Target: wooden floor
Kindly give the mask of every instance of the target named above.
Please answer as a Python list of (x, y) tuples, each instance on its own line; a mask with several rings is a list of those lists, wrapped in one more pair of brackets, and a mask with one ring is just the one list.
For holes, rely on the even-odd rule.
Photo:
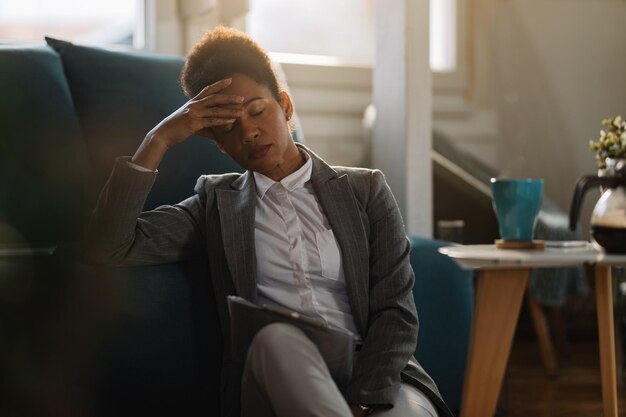
[[(511, 355), (498, 412), (498, 416), (515, 417), (575, 417), (602, 416), (602, 405), (597, 342), (589, 339), (581, 341), (569, 341), (569, 354), (567, 358), (559, 357), (559, 376), (552, 378), (548, 377), (541, 363), (537, 343), (531, 338), (522, 339), (516, 338)], [(618, 377), (619, 415), (626, 417), (626, 391)]]

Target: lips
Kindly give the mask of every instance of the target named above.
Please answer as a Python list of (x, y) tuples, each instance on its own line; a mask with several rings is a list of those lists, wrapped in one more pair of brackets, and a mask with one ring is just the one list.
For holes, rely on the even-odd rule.
[(267, 153), (271, 147), (273, 145), (262, 145), (264, 146), (259, 146), (255, 148), (252, 152), (249, 153), (248, 158), (252, 160), (257, 160), (263, 158)]

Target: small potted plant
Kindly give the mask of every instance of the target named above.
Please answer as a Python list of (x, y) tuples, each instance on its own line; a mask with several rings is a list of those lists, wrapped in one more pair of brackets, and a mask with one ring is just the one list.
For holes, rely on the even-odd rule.
[(605, 119), (601, 122), (606, 128), (601, 130), (599, 139), (597, 141), (589, 140), (589, 146), (591, 151), (595, 152), (595, 157), (598, 167), (600, 173), (604, 173), (614, 165), (617, 159), (626, 158), (626, 122), (619, 115), (613, 118)]

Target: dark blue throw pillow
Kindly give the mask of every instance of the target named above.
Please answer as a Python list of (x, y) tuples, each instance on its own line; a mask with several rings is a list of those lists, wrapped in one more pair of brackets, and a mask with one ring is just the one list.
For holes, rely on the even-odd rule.
[[(82, 129), (94, 175), (93, 190), (99, 191), (108, 177), (117, 156), (133, 154), (149, 130), (187, 101), (178, 82), (184, 62), (182, 57), (167, 56), (135, 51), (119, 51), (76, 45), (69, 42), (46, 38), (47, 43), (60, 54)], [(176, 203), (194, 194), (193, 188), (199, 175), (241, 171), (239, 167), (206, 138), (195, 136), (168, 151), (159, 168), (159, 174), (153, 189), (146, 203), (145, 209), (151, 209), (159, 205)]]

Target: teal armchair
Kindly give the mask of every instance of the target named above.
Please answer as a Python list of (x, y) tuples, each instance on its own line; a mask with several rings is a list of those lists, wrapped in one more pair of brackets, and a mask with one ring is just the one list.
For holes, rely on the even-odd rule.
[(473, 271), (460, 269), (454, 261), (438, 252), (439, 248), (451, 244), (444, 242), (409, 235), (411, 246), (410, 260), (415, 274), (415, 283), (413, 292), (420, 323), (418, 342), (415, 356), (420, 363), (435, 380), (444, 399), (452, 412), (459, 415), (474, 306), (474, 292)]

